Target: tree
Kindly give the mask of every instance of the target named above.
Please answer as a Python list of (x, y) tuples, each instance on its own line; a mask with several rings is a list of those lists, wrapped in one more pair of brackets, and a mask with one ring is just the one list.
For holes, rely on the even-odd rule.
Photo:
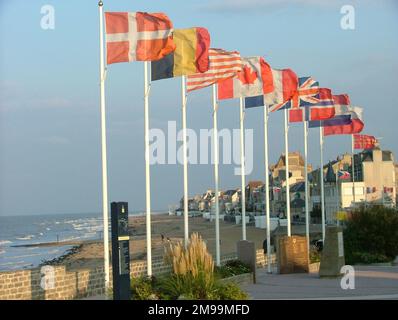
[(346, 261), (347, 264), (364, 263), (387, 262), (394, 260), (398, 253), (398, 214), (397, 210), (378, 205), (365, 208), (364, 206), (354, 211), (351, 216), (347, 221), (344, 233), (344, 241)]

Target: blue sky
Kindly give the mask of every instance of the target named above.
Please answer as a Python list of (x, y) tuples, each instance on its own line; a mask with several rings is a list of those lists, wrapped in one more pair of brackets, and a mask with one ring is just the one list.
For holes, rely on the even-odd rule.
[[(0, 215), (58, 213), (101, 212), (101, 180), (98, 69), (98, 12), (97, 1), (42, 1), (0, 0)], [(323, 86), (331, 88), (335, 93), (348, 93), (353, 104), (364, 107), (365, 132), (382, 138), (382, 147), (398, 153), (396, 121), (398, 101), (396, 90), (398, 78), (398, 5), (392, 1), (369, 1), (260, 0), (144, 1), (105, 1), (105, 11), (134, 11), (165, 12), (172, 19), (175, 28), (202, 26), (208, 28), (211, 35), (211, 46), (240, 51), (243, 56), (262, 55), (275, 68), (291, 68), (300, 76), (312, 75)], [(143, 63), (109, 65), (106, 85), (108, 144), (109, 196), (110, 201), (128, 201), (131, 210), (137, 211), (145, 209), (145, 191), (143, 129)], [(150, 109), (151, 127), (165, 129), (168, 121), (175, 120), (181, 125), (180, 79), (170, 79), (153, 84)], [(156, 165), (151, 168), (153, 210), (161, 210), (179, 201), (182, 193), (182, 165)], [(206, 89), (189, 95), (187, 126), (195, 130), (212, 127), (210, 90)], [(254, 130), (255, 157), (253, 173), (247, 179), (263, 179), (263, 152), (262, 109), (247, 111), (245, 126)], [(213, 187), (213, 171), (211, 165), (190, 165), (189, 170), (189, 190), (192, 195)], [(273, 164), (284, 149), (282, 114), (272, 114), (270, 118), (270, 157)], [(239, 111), (238, 100), (220, 103), (219, 128), (239, 128)], [(351, 150), (349, 136), (335, 136), (326, 138), (325, 160), (335, 159), (337, 155)], [(340, 25), (340, 7), (349, 3), (355, 7), (356, 30), (341, 30)], [(233, 174), (233, 165), (220, 167), (221, 188), (240, 187), (240, 177)], [(55, 7), (55, 30), (44, 30), (40, 28), (41, 7), (47, 4)], [(302, 127), (298, 124), (291, 127), (289, 133), (290, 151), (303, 151)], [(310, 162), (315, 167), (319, 165), (318, 131), (310, 131)]]

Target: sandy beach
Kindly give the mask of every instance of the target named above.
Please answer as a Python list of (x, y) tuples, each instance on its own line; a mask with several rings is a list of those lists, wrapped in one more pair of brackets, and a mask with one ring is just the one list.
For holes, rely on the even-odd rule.
[[(164, 251), (164, 246), (169, 241), (173, 242), (183, 241), (183, 217), (179, 216), (164, 215), (152, 215), (152, 253), (153, 257), (162, 256)], [(94, 268), (103, 264), (103, 243), (100, 241), (88, 241), (74, 244), (80, 247), (61, 259), (53, 261), (53, 264), (61, 264), (70, 269), (77, 268)], [(135, 217), (129, 217), (130, 239), (130, 254), (131, 260), (142, 260), (146, 259), (146, 228), (144, 215)], [(242, 233), (242, 229), (241, 225), (236, 225), (229, 222), (220, 221), (221, 256), (223, 255), (236, 252), (236, 242), (241, 239)], [(206, 242), (210, 252), (215, 256), (215, 221), (210, 221), (206, 220), (201, 217), (189, 217), (189, 224), (190, 232), (198, 232)], [(257, 249), (262, 249), (262, 245), (266, 235), (266, 230), (247, 225), (247, 240), (254, 241)], [(301, 233), (304, 226), (292, 226), (293, 233)], [(161, 235), (165, 235), (162, 243)]]

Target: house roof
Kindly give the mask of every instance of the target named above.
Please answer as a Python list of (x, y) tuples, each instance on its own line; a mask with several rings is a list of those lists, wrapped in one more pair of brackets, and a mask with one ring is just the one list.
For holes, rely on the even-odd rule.
[(224, 195), (231, 196), (235, 194), (235, 193), (239, 191), (237, 190), (236, 190), (230, 189), (232, 190), (228, 190), (224, 192)]
[[(297, 160), (297, 163), (295, 164), (303, 166), (304, 164), (304, 160), (300, 153), (301, 152), (294, 151), (296, 152), (290, 152), (288, 153), (289, 159), (289, 163), (294, 161)], [(286, 156), (283, 152), (279, 158), (277, 164), (277, 166), (285, 166), (286, 160)]]
[(335, 184), (336, 180), (336, 174), (334, 172), (332, 165), (332, 163), (329, 163), (328, 166), (325, 178), (326, 183), (327, 182), (334, 182)]
[(259, 187), (263, 185), (264, 183), (261, 181), (250, 181), (247, 186), (248, 187), (251, 189), (254, 189)]
[(298, 182), (290, 186), (290, 192), (304, 192), (305, 190), (305, 182), (301, 181), (302, 182)]

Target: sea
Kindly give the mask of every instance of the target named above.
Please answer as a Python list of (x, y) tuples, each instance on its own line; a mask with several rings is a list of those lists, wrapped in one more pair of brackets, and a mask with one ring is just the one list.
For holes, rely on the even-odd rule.
[[(61, 256), (73, 248), (73, 245), (41, 246), (34, 246), (37, 244), (51, 242), (80, 241), (102, 239), (103, 235), (102, 214), (98, 213), (86, 213), (84, 214), (67, 214), (45, 215), (15, 216), (0, 216), (0, 271), (7, 271), (21, 269), (27, 269), (35, 267), (45, 262)], [(129, 213), (129, 216), (137, 216), (145, 214), (139, 211), (134, 213)], [(166, 212), (155, 212), (152, 214), (158, 214)]]

